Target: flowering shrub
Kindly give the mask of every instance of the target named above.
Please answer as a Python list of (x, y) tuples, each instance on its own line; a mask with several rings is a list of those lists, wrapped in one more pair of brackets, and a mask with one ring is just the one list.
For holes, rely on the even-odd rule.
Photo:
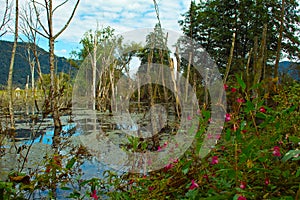
[[(264, 199), (296, 199), (300, 197), (300, 152), (299, 148), (300, 142), (300, 129), (299, 125), (300, 117), (300, 84), (296, 83), (288, 87), (278, 87), (275, 95), (271, 97), (250, 96), (250, 92), (246, 90), (245, 84), (240, 78), (237, 85), (231, 84), (225, 85), (229, 106), (228, 112), (224, 117), (225, 122), (222, 135), (217, 136), (218, 142), (208, 155), (201, 159), (198, 154), (205, 135), (210, 138), (214, 135), (206, 132), (207, 125), (213, 121), (208, 110), (202, 109), (198, 111), (199, 123), (199, 128), (192, 146), (179, 158), (171, 158), (169, 163), (163, 169), (142, 175), (126, 173), (120, 176), (110, 171), (106, 171), (103, 179), (95, 178), (88, 180), (82, 180), (71, 175), (76, 164), (79, 166), (79, 156), (71, 157), (63, 164), (61, 155), (53, 155), (45, 165), (44, 174), (36, 174), (35, 179), (29, 182), (24, 174), (19, 174), (12, 176), (11, 182), (0, 182), (0, 192), (5, 198), (14, 197), (21, 197), (17, 190), (30, 191), (52, 188), (50, 183), (60, 183), (59, 188), (69, 191), (68, 199), (100, 199), (104, 196), (111, 199), (231, 199), (235, 200)], [(169, 144), (165, 143), (157, 147), (156, 151), (162, 151)], [(72, 188), (67, 186), (68, 183), (76, 183), (79, 187)], [(137, 148), (138, 144), (132, 139), (133, 148)]]
[(202, 139), (205, 132), (205, 126), (211, 121), (209, 111), (203, 110), (199, 118), (200, 126), (195, 143), (178, 162), (167, 165), (164, 170), (153, 172), (142, 178), (138, 175), (129, 175), (135, 179), (134, 184), (128, 185), (127, 190), (116, 190), (109, 194), (110, 198), (117, 199), (129, 198), (134, 199), (233, 199), (237, 200), (254, 199), (294, 199), (300, 196), (300, 182), (299, 147), (300, 141), (299, 120), (300, 112), (299, 99), (300, 89), (299, 84), (296, 83), (288, 88), (278, 88), (277, 94), (271, 98), (259, 97), (250, 97), (241, 79), (238, 85), (224, 85), (231, 108), (225, 117), (225, 125), (219, 141), (208, 156), (202, 159), (197, 156), (197, 146), (201, 145)]

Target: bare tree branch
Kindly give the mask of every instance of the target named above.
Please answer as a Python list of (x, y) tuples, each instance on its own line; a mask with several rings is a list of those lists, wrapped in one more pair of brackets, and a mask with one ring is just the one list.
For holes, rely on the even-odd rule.
[(9, 109), (10, 117), (11, 129), (15, 129), (14, 109), (13, 104), (13, 86), (12, 88), (13, 71), (15, 59), (17, 45), (18, 35), (18, 27), (19, 15), (19, 11), (18, 0), (16, 0), (15, 3), (15, 26), (14, 37), (14, 41), (12, 49), (11, 59), (10, 62), (8, 78), (7, 85), (9, 96)]
[(76, 11), (80, 1), (81, 0), (77, 0), (76, 4), (74, 8), (70, 17), (64, 27), (56, 34), (55, 33), (54, 39), (55, 39), (67, 28), (71, 21), (75, 13), (75, 11)]
[[(30, 0), (33, 4), (37, 20), (39, 24), (42, 28), (45, 34), (42, 33), (36, 29), (34, 30), (36, 31), (41, 35), (47, 39), (48, 39), (49, 45), (49, 57), (50, 79), (50, 88), (49, 92), (50, 104), (50, 109), (48, 109), (52, 112), (53, 116), (54, 128), (55, 126), (54, 133), (54, 137), (58, 136), (61, 130), (62, 125), (61, 123), (59, 109), (59, 105), (58, 103), (59, 99), (57, 87), (55, 80), (56, 79), (55, 68), (55, 64), (54, 45), (56, 38), (67, 28), (71, 21), (79, 4), (80, 0), (76, 0), (76, 4), (72, 12), (70, 17), (62, 29), (57, 33), (53, 33), (53, 12), (58, 8), (66, 3), (68, 1), (64, 1), (64, 2), (53, 9), (53, 0), (44, 0), (44, 6), (46, 14), (46, 24), (44, 25), (41, 20), (39, 11), (37, 8), (37, 4), (38, 6), (37, 0)], [(53, 146), (57, 146), (57, 142), (53, 141)], [(31, 24), (30, 27), (32, 27)]]
[(52, 13), (56, 12), (54, 11), (56, 10), (63, 5), (69, 1), (70, 0), (66, 0), (59, 5), (53, 9)]
[(38, 30), (36, 30), (39, 34), (46, 38), (50, 37), (49, 36), (49, 33), (43, 24), (40, 19), (40, 14), (37, 8), (36, 4), (41, 4), (39, 3), (38, 3), (34, 0), (32, 0), (32, 1), (34, 8), (36, 14), (37, 20), (39, 24), (42, 28), (45, 33), (45, 34), (42, 33)]
[[(8, 24), (11, 19), (11, 4), (8, 3), (8, 0), (6, 0), (5, 5), (5, 10), (4, 12), (2, 21), (0, 25), (0, 31)], [(0, 33), (0, 37), (1, 37), (8, 32), (7, 31), (6, 29), (3, 33)]]

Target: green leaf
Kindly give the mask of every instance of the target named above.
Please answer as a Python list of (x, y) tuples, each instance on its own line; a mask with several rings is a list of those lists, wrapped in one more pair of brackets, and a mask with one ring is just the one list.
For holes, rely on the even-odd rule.
[(76, 161), (76, 158), (74, 157), (70, 160), (69, 160), (66, 166), (67, 169), (71, 169), (74, 165)]
[(245, 111), (248, 113), (251, 111), (255, 110), (255, 106), (251, 101), (247, 100), (246, 105)]
[(240, 76), (236, 74), (235, 76), (236, 76), (238, 84), (240, 85), (243, 91), (246, 89), (246, 84), (245, 83)]
[(204, 118), (206, 122), (210, 117), (210, 112), (206, 110), (204, 110), (203, 109), (202, 114), (204, 117)]
[(299, 154), (300, 154), (300, 150), (290, 150), (290, 151), (286, 153), (282, 159), (283, 162), (285, 162), (290, 159)]
[(250, 90), (257, 89), (263, 84), (261, 83), (257, 83), (259, 84), (254, 84), (250, 89)]
[(298, 177), (300, 174), (300, 167), (299, 167), (296, 173), (296, 177)]
[(264, 113), (258, 112), (257, 114), (256, 112), (256, 117), (260, 119), (266, 119), (266, 115)]
[(67, 187), (62, 187), (59, 189), (64, 190), (71, 190), (71, 188)]
[(296, 161), (300, 160), (300, 156), (299, 156), (297, 157), (296, 157), (291, 160)]
[(86, 180), (82, 182), (81, 181), (79, 185), (82, 186), (86, 185), (88, 183), (92, 182), (94, 180)]
[(247, 122), (246, 121), (242, 121), (241, 124), (240, 128), (241, 127), (240, 129), (243, 130), (244, 130), (244, 129), (247, 124)]
[(190, 164), (191, 166), (192, 161), (189, 161), (183, 166), (182, 171), (183, 174), (187, 174), (189, 170)]
[(190, 190), (184, 195), (190, 199), (195, 199), (198, 193), (198, 190), (194, 189), (196, 190)]
[(299, 143), (300, 142), (300, 138), (296, 136), (289, 136), (289, 141), (293, 142), (294, 143)]
[(226, 141), (229, 141), (231, 137), (231, 132), (229, 128), (228, 130), (227, 128), (225, 137)]

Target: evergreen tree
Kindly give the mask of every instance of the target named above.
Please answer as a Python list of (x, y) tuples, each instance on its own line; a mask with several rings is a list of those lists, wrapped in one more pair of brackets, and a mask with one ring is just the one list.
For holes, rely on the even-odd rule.
[[(179, 23), (185, 35), (192, 38), (201, 44), (205, 49), (215, 60), (217, 64), (222, 70), (226, 66), (230, 51), (232, 36), (234, 32), (236, 34), (234, 54), (232, 64), (232, 72), (234, 73), (241, 70), (244, 71), (250, 49), (254, 47), (255, 38), (259, 41), (261, 41), (263, 26), (267, 23), (267, 38), (266, 55), (269, 62), (274, 62), (277, 49), (280, 25), (281, 7), (281, 1), (277, 0), (218, 0), (211, 0), (207, 1), (201, 1), (197, 4), (192, 0), (189, 11), (183, 14), (184, 19), (179, 21)], [(283, 52), (287, 53), (290, 57), (299, 58), (299, 47), (300, 41), (298, 37), (300, 31), (299, 27), (300, 23), (299, 18), (299, 5), (297, 1), (291, 0), (285, 2), (285, 8), (283, 38), (281, 46)]]
[[(138, 53), (138, 57), (140, 58), (141, 62), (141, 66), (147, 66), (143, 64), (149, 63), (148, 59), (149, 54), (150, 56), (151, 51), (153, 51), (153, 57), (151, 63), (163, 64), (168, 66), (169, 64), (169, 57), (170, 51), (167, 46), (167, 34), (164, 33), (160, 25), (156, 23), (154, 30), (154, 32), (152, 32), (146, 36), (146, 44), (144, 48), (139, 52)], [(143, 71), (144, 73), (147, 70), (142, 67), (142, 69), (138, 69)]]

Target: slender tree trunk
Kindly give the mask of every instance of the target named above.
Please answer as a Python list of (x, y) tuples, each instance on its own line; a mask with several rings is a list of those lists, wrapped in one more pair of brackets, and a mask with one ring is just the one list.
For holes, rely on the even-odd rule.
[(94, 110), (96, 110), (96, 69), (97, 61), (96, 57), (97, 53), (97, 41), (98, 39), (95, 33), (94, 40), (94, 45), (92, 54), (93, 53), (91, 60), (92, 62), (92, 94), (91, 99), (92, 97), (92, 105), (93, 103), (92, 108)]
[[(68, 0), (65, 1), (57, 6), (58, 7), (53, 8), (53, 0), (44, 1), (44, 4), (35, 0), (30, 0), (33, 4), (36, 15), (38, 22), (41, 27), (42, 31), (39, 30), (34, 27), (30, 26), (30, 28), (34, 29), (35, 31), (44, 37), (48, 39), (49, 43), (49, 51), (50, 73), (50, 80), (51, 78), (50, 93), (49, 95), (50, 99), (50, 106), (54, 123), (55, 130), (54, 132), (54, 136), (58, 136), (60, 132), (61, 128), (61, 124), (58, 105), (58, 101), (57, 88), (55, 82), (55, 66), (54, 43), (55, 41), (62, 32), (67, 28), (71, 21), (74, 15), (80, 1), (81, 0), (77, 0), (74, 8), (71, 13), (71, 15), (66, 23), (63, 28), (54, 35), (53, 28), (53, 14), (55, 10), (67, 2)], [(40, 16), (41, 16), (37, 7), (37, 4), (45, 9), (46, 13), (47, 29), (46, 27), (42, 22), (40, 18)], [(55, 142), (54, 140), (53, 144), (55, 147)]]
[(29, 76), (28, 74), (26, 83), (25, 88), (25, 100), (24, 98), (26, 110), (26, 115), (29, 115), (29, 109), (28, 100), (28, 96), (29, 82)]
[(35, 62), (36, 61), (32, 60), (30, 51), (30, 47), (28, 47), (28, 61), (30, 66), (31, 74), (31, 105), (32, 115), (36, 114), (35, 113), (35, 87), (34, 72), (35, 66)]
[(114, 78), (114, 67), (116, 64), (116, 60), (113, 64), (111, 71), (110, 69), (109, 79), (110, 77), (111, 89), (111, 101), (112, 101), (111, 105), (114, 106), (116, 107), (114, 109), (112, 106), (111, 111), (113, 111), (113, 110), (117, 111), (116, 103), (115, 94)]
[(175, 94), (175, 111), (177, 115), (178, 119), (180, 119), (179, 104), (180, 104), (179, 99), (178, 91), (175, 77), (174, 68), (174, 63), (172, 59), (170, 57), (169, 66), (170, 64), (171, 77), (173, 85), (173, 89)]
[(14, 63), (16, 51), (17, 46), (18, 34), (18, 23), (19, 13), (18, 0), (16, 0), (15, 3), (16, 3), (15, 8), (16, 15), (15, 16), (15, 27), (14, 42), (12, 50), (11, 60), (10, 63), (8, 79), (8, 84), (9, 102), (9, 108), (11, 129), (15, 129), (14, 111), (13, 104), (13, 95), (12, 80)]
[(248, 91), (250, 87), (250, 70), (249, 70), (251, 58), (252, 53), (253, 49), (254, 48), (251, 48), (249, 54), (247, 61), (246, 70), (246, 78), (247, 92), (250, 92)]
[(49, 53), (50, 73), (51, 84), (50, 89), (50, 101), (51, 109), (53, 117), (54, 125), (56, 131), (53, 133), (58, 134), (59, 134), (62, 124), (61, 126), (60, 114), (59, 116), (57, 97), (57, 88), (55, 82), (55, 76), (56, 78), (55, 71), (55, 61), (54, 46), (55, 38), (53, 34), (53, 11), (52, 0), (50, 0), (49, 3), (48, 19), (49, 37)]
[(179, 107), (180, 103), (179, 98), (179, 92), (177, 92), (181, 89), (177, 87), (180, 86), (179, 79), (179, 77), (177, 77), (180, 68), (181, 62), (179, 55), (178, 46), (176, 46), (176, 51), (175, 55), (176, 59), (176, 63), (177, 63), (175, 72), (171, 71), (174, 69), (174, 63), (171, 59), (172, 62), (170, 62), (171, 72), (172, 73), (171, 75), (173, 83), (173, 85), (175, 93), (175, 108), (177, 115), (178, 119), (180, 119), (180, 114)]
[[(51, 82), (50, 91), (50, 101), (51, 109), (53, 116), (54, 125), (55, 129), (61, 129), (61, 124), (60, 117), (58, 109), (57, 94), (57, 89), (55, 79), (56, 75), (55, 74), (55, 68), (54, 49), (54, 38), (52, 37), (50, 37), (49, 42), (49, 49), (50, 75)], [(59, 133), (59, 131), (57, 131), (54, 133)]]
[[(148, 56), (147, 72), (146, 76), (149, 84), (148, 85), (148, 93), (150, 98), (149, 107), (150, 109), (153, 105), (154, 107), (154, 102), (153, 91), (152, 82), (150, 72), (151, 68), (153, 67), (152, 64), (154, 44), (151, 45), (153, 45), (151, 48), (150, 53)], [(150, 112), (150, 117), (152, 137), (153, 145), (154, 147), (158, 147), (159, 145), (159, 141), (158, 134), (156, 134), (157, 126), (155, 117), (153, 112)]]
[(235, 43), (235, 39), (236, 35), (234, 32), (232, 38), (232, 43), (230, 51), (230, 56), (229, 54), (228, 62), (226, 68), (226, 70), (223, 82), (225, 84), (227, 80), (229, 74), (232, 61), (233, 57)]
[(190, 70), (192, 59), (192, 51), (191, 53), (190, 51), (189, 56), (188, 66), (186, 79), (185, 88), (185, 101), (187, 101), (188, 95), (188, 86), (189, 80)]
[[(281, 45), (284, 25), (284, 21), (285, 5), (285, 0), (282, 0), (281, 14), (280, 23), (279, 35), (277, 47), (276, 57), (274, 71), (274, 78), (277, 78), (278, 76), (278, 70), (280, 57)], [(277, 81), (278, 83), (278, 80)]]
[[(208, 95), (208, 90), (207, 86), (205, 86), (204, 89), (204, 100), (205, 104), (204, 108), (207, 108), (208, 104), (208, 99), (209, 93)], [(208, 83), (208, 70), (205, 70), (205, 85), (210, 85)]]
[[(254, 72), (255, 72), (254, 77), (254, 81), (253, 83), (254, 85), (259, 83), (261, 79), (262, 75), (262, 70), (264, 65), (265, 49), (267, 33), (267, 26), (265, 23), (263, 30), (261, 44), (259, 55), (259, 57), (258, 57)], [(255, 95), (253, 96), (257, 97), (258, 95), (258, 89), (256, 89), (254, 93)]]
[(137, 85), (138, 89), (138, 111), (140, 111), (140, 106), (141, 108), (140, 103), (141, 92), (140, 85), (140, 77), (137, 77), (137, 81), (138, 87)]

